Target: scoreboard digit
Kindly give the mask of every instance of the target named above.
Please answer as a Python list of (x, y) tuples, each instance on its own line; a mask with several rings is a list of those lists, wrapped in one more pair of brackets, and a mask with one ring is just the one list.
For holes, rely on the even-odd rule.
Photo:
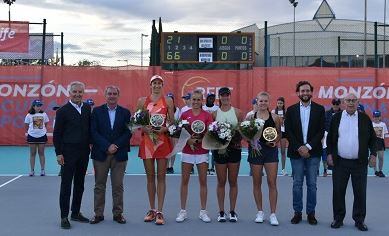
[(189, 33), (167, 32), (162, 33), (161, 50), (161, 58), (163, 63), (245, 63), (250, 64), (254, 63), (254, 50), (255, 46), (254, 39), (254, 33)]

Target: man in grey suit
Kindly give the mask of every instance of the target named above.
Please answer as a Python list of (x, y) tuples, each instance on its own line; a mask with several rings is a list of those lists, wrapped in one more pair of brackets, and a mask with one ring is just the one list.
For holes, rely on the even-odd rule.
[(112, 191), (113, 207), (112, 211), (113, 215), (113, 220), (121, 224), (125, 224), (126, 220), (123, 216), (123, 180), (128, 158), (128, 153), (131, 133), (128, 127), (131, 115), (129, 110), (118, 105), (118, 101), (120, 94), (119, 88), (115, 86), (108, 86), (105, 90), (106, 103), (93, 109), (91, 121), (91, 130), (93, 142), (91, 157), (93, 161), (95, 172), (94, 205), (95, 216), (90, 221), (91, 224), (96, 224), (104, 220), (105, 195), (106, 189), (106, 183), (109, 171), (111, 179)]

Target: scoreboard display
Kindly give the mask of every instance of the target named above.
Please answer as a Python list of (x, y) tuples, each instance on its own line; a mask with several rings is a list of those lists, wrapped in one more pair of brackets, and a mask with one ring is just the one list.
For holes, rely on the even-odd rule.
[(254, 63), (254, 49), (255, 45), (254, 40), (254, 33), (191, 33), (169, 32), (163, 32), (161, 39), (161, 58), (163, 63), (233, 63), (250, 64)]

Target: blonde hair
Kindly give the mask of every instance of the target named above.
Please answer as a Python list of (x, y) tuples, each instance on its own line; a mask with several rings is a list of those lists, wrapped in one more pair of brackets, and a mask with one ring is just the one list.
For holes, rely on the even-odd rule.
[(257, 94), (257, 98), (261, 96), (267, 96), (270, 100), (270, 94), (267, 92), (263, 91)]
[(195, 89), (192, 93), (192, 97), (194, 94), (198, 94), (202, 96), (200, 97), (203, 98), (203, 91), (200, 89)]

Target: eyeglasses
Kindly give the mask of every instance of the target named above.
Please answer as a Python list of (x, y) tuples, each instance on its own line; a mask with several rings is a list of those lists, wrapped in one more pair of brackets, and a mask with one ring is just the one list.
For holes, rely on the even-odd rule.
[(107, 96), (108, 95), (110, 96), (115, 95), (115, 96), (119, 94), (116, 92), (107, 92)]
[(348, 103), (355, 103), (359, 100), (357, 99), (345, 99), (344, 101)]
[(37, 107), (42, 107), (42, 104), (36, 104), (38, 105), (34, 105)]

